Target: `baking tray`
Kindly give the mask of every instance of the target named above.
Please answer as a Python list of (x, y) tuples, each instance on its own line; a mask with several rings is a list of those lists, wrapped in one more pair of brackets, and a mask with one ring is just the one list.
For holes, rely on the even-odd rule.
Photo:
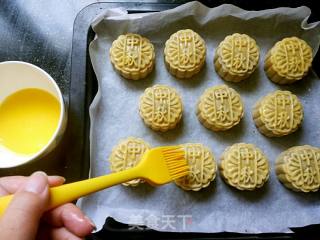
[[(71, 69), (70, 93), (69, 104), (70, 102), (69, 117), (75, 121), (69, 122), (71, 126), (68, 135), (72, 136), (72, 146), (67, 155), (67, 165), (71, 167), (71, 171), (77, 172), (79, 179), (88, 177), (89, 169), (89, 134), (90, 130), (89, 107), (97, 91), (97, 81), (90, 61), (88, 45), (94, 39), (94, 33), (90, 26), (94, 18), (106, 9), (118, 7), (124, 8), (130, 13), (140, 13), (161, 11), (173, 8), (187, 1), (161, 1), (152, 3), (126, 2), (104, 2), (92, 4), (83, 9), (77, 16), (75, 20), (73, 32)], [(152, 238), (161, 239), (209, 239), (213, 240), (218, 239), (238, 240), (251, 239), (271, 240), (286, 239), (320, 239), (320, 225), (311, 225), (307, 227), (292, 229), (295, 232), (291, 234), (277, 233), (248, 234), (230, 233), (183, 233), (159, 232), (141, 227), (133, 228), (125, 224), (120, 223), (107, 216), (106, 222), (103, 228), (86, 239), (109, 239), (122, 237), (128, 239), (148, 239)], [(259, 3), (250, 1), (227, 1), (238, 6), (247, 10), (259, 10), (283, 6), (296, 7), (303, 5), (309, 6), (312, 10), (316, 10), (315, 3), (311, 1), (288, 1), (280, 3), (279, 1), (259, 1)], [(200, 1), (211, 8), (226, 3), (226, 1)], [(313, 11), (309, 21), (313, 22), (319, 19), (319, 12)], [(320, 58), (318, 53), (314, 58), (313, 66), (319, 66)], [(319, 69), (313, 69), (319, 74)], [(71, 164), (77, 159), (77, 164)]]

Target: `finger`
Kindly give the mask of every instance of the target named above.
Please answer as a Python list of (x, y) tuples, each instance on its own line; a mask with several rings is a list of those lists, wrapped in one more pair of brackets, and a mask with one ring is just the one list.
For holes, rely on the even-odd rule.
[(11, 176), (9, 177), (4, 177), (0, 178), (0, 192), (1, 196), (13, 193), (17, 191), (21, 185), (25, 182), (27, 178), (22, 176)]
[(66, 180), (64, 177), (60, 176), (48, 176), (48, 182), (50, 187), (58, 186), (63, 184)]
[(21, 239), (34, 239), (36, 235), (40, 219), (47, 206), (49, 198), (49, 193), (48, 178), (46, 174), (42, 172), (34, 172), (25, 182), (14, 196), (11, 202), (6, 210), (3, 215), (0, 221), (0, 227), (1, 237), (4, 239), (16, 240)]
[(75, 235), (70, 232), (65, 228), (61, 227), (62, 228), (51, 228), (48, 226), (42, 226), (42, 227), (39, 231), (37, 238), (37, 240), (42, 240), (46, 239), (55, 240), (63, 240), (61, 239), (70, 240), (78, 240), (83, 239)]
[(75, 235), (70, 232), (65, 228), (54, 228), (53, 230), (52, 228), (48, 235), (50, 238), (48, 239), (55, 240), (59, 240), (63, 239), (70, 240), (79, 240), (84, 239)]
[(70, 232), (80, 237), (83, 237), (89, 234), (94, 230), (96, 229), (95, 225), (93, 223), (89, 218), (84, 215), (80, 209), (73, 204), (69, 203), (56, 208), (45, 214), (44, 218), (46, 222), (55, 227), (63, 227), (67, 228)]
[[(27, 181), (28, 177), (20, 176), (11, 176), (9, 177), (4, 177), (0, 178), (0, 196), (11, 194), (12, 194), (18, 191), (19, 188)], [(49, 176), (48, 178), (49, 186), (51, 187), (60, 185), (64, 183), (66, 179), (60, 176)]]

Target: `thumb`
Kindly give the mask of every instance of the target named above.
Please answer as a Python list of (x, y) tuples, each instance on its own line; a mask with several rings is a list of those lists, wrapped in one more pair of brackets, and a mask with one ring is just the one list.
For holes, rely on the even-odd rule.
[(29, 240), (34, 239), (37, 233), (39, 223), (42, 215), (45, 210), (48, 203), (49, 195), (48, 176), (43, 172), (34, 172), (28, 179), (25, 183), (18, 191), (14, 196), (12, 200), (0, 221), (0, 228), (1, 236), (4, 239), (16, 240), (21, 239)]

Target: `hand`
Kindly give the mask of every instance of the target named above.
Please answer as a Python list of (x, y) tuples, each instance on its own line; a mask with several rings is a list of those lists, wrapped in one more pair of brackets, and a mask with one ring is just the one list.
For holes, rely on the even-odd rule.
[(43, 172), (36, 172), (29, 177), (16, 176), (0, 178), (0, 196), (15, 194), (12, 201), (0, 219), (0, 239), (21, 240), (47, 239), (58, 240), (64, 239), (73, 240), (77, 240), (81, 239), (92, 232), (96, 228), (91, 220), (84, 215), (74, 204), (69, 203), (58, 207), (45, 213), (48, 204), (49, 196), (49, 187), (56, 186), (63, 184), (65, 180), (63, 177), (55, 176), (48, 176)]

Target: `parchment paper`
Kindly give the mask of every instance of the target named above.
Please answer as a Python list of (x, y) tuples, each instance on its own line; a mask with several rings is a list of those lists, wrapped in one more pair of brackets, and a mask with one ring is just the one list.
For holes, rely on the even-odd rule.
[[(172, 10), (141, 16), (127, 15), (120, 9), (108, 10), (92, 24), (97, 37), (90, 45), (90, 56), (99, 84), (99, 92), (91, 106), (91, 177), (110, 173), (108, 159), (112, 148), (122, 139), (131, 136), (142, 138), (153, 146), (197, 142), (203, 143), (211, 148), (218, 162), (221, 154), (226, 147), (238, 142), (255, 143), (268, 157), (271, 167), (270, 179), (262, 189), (252, 192), (241, 192), (226, 185), (218, 175), (215, 181), (207, 188), (199, 192), (191, 192), (183, 191), (174, 184), (154, 188), (145, 184), (135, 188), (116, 186), (82, 199), (80, 206), (96, 223), (99, 229), (108, 215), (122, 222), (133, 224), (144, 224), (157, 230), (172, 231), (219, 232), (223, 231), (256, 233), (265, 232), (288, 232), (290, 227), (298, 227), (320, 222), (320, 193), (309, 194), (297, 193), (288, 190), (279, 183), (274, 172), (274, 163), (278, 154), (292, 146), (306, 144), (320, 147), (319, 105), (320, 81), (312, 72), (304, 80), (289, 86), (281, 86), (274, 84), (268, 80), (263, 70), (263, 63), (266, 52), (277, 41), (288, 36), (297, 36), (307, 41), (316, 53), (319, 46), (320, 30), (319, 23), (307, 24), (307, 19), (311, 10), (305, 7), (293, 8), (283, 8), (261, 11), (245, 11), (230, 4), (211, 9), (197, 2), (192, 2)], [(301, 129), (287, 137), (277, 138), (266, 138), (256, 130), (251, 114), (252, 107), (259, 98), (276, 89), (287, 89), (298, 95), (304, 106), (305, 118)], [(245, 33), (256, 39), (261, 51), (259, 67), (250, 78), (240, 83), (224, 82), (216, 73), (213, 66), (213, 56), (215, 48), (224, 37), (235, 32)], [(196, 102), (205, 89), (218, 84), (226, 84), (240, 93), (245, 105), (245, 114), (240, 124), (227, 132), (213, 132), (203, 127), (195, 116)], [(138, 33), (150, 39), (156, 50), (156, 67), (152, 74), (144, 80), (135, 81), (125, 80), (114, 71), (109, 58), (109, 48), (118, 35), (128, 32)], [(164, 43), (172, 33), (184, 28), (190, 28), (196, 31), (205, 39), (207, 46), (206, 66), (200, 73), (191, 79), (181, 80), (172, 77), (165, 68), (163, 60)], [(176, 88), (181, 95), (185, 108), (182, 122), (176, 129), (163, 133), (153, 131), (144, 124), (138, 113), (138, 100), (143, 91), (154, 84), (166, 84)]]

